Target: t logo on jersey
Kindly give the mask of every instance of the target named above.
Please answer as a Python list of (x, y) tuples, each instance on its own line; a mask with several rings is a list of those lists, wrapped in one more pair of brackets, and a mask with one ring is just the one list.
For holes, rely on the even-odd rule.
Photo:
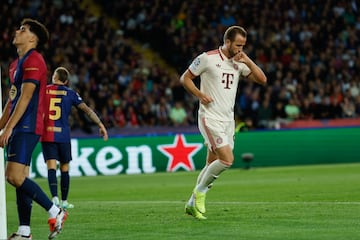
[(225, 89), (230, 89), (230, 84), (233, 84), (234, 74), (224, 73), (223, 72), (222, 79), (222, 83), (225, 83)]

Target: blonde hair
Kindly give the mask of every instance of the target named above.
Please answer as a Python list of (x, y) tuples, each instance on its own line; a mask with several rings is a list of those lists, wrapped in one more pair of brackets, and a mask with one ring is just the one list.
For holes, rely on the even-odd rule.
[(69, 80), (69, 76), (70, 74), (68, 70), (64, 67), (60, 67), (56, 68), (55, 72), (58, 76), (58, 79), (62, 82), (64, 83)]

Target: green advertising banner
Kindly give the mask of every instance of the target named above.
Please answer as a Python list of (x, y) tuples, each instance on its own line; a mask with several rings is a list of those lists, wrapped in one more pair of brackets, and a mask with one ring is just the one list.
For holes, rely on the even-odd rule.
[[(73, 159), (70, 166), (70, 176), (85, 176), (150, 173), (161, 172), (190, 171), (201, 169), (205, 165), (206, 151), (201, 134), (177, 134), (169, 136), (119, 137), (110, 139), (105, 143), (101, 138), (71, 139)], [(314, 164), (356, 162), (360, 160), (360, 128), (335, 128), (329, 129), (273, 131), (242, 132), (236, 134), (234, 151), (235, 161), (232, 167), (235, 168)], [(47, 170), (43, 158), (40, 144), (38, 144), (34, 152), (31, 167), (31, 177), (47, 177)], [(244, 155), (252, 155), (254, 159), (249, 163), (245, 162)]]

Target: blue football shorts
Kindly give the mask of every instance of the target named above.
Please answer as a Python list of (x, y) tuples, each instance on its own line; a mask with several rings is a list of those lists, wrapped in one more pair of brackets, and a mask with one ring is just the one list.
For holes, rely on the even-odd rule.
[(48, 160), (52, 159), (56, 159), (58, 161), (62, 163), (68, 163), (72, 160), (71, 149), (71, 143), (69, 142), (64, 143), (52, 142), (41, 142), (42, 146), (43, 154), (45, 162)]
[(26, 166), (30, 166), (33, 151), (35, 148), (40, 138), (40, 136), (33, 133), (19, 132), (15, 132), (10, 138), (8, 144), (6, 148), (7, 157), (7, 161), (14, 162), (15, 162), (26, 165)]

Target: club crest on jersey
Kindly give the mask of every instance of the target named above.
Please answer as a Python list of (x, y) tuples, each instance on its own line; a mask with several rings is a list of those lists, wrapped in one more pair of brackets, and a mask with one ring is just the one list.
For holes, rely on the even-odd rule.
[(238, 70), (239, 68), (237, 64), (234, 64), (233, 66), (235, 70)]
[(12, 85), (9, 91), (9, 97), (11, 100), (15, 99), (15, 98), (17, 94), (17, 89), (15, 85)]

